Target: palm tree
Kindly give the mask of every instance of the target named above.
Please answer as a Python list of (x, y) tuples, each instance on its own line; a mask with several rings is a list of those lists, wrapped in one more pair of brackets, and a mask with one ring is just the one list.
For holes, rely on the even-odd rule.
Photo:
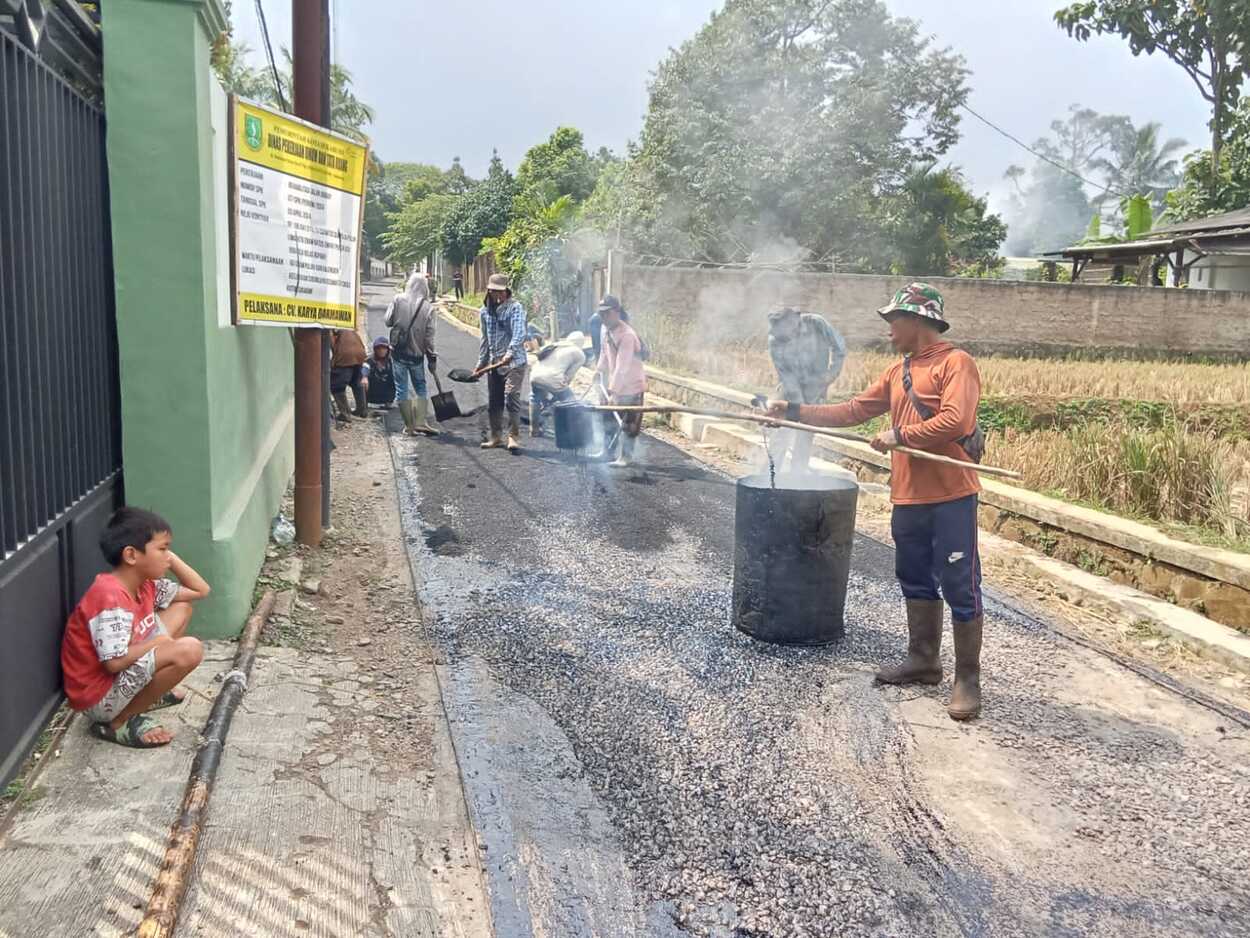
[(1172, 138), (1160, 143), (1162, 126), (1159, 122), (1150, 122), (1139, 127), (1131, 128), (1117, 137), (1113, 145), (1111, 157), (1100, 157), (1092, 163), (1093, 168), (1103, 174), (1109, 190), (1100, 194), (1094, 201), (1099, 206), (1110, 199), (1116, 199), (1124, 195), (1148, 195), (1157, 213), (1162, 209), (1165, 194), (1180, 183), (1180, 153), (1188, 144), (1184, 139)]

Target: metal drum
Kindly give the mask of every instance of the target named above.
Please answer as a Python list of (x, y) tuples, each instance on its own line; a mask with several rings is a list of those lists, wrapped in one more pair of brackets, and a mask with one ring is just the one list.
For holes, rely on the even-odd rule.
[(855, 481), (826, 475), (778, 476), (775, 488), (766, 473), (738, 480), (736, 499), (733, 622), (736, 628), (763, 641), (782, 644), (817, 645), (838, 641), (844, 634), (844, 613), (853, 542), (858, 489)]

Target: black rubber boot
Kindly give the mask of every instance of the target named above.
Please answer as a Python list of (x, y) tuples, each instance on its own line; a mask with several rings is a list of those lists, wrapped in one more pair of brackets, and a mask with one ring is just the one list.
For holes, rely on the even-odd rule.
[(953, 631), (956, 660), (955, 680), (948, 712), (953, 720), (962, 721), (974, 719), (979, 716), (981, 709), (980, 663), (983, 627), (983, 616), (967, 622), (953, 624)]
[(942, 600), (916, 600), (910, 599), (906, 601), (909, 637), (907, 657), (901, 664), (882, 667), (876, 674), (876, 681), (895, 685), (916, 683), (934, 685), (941, 683), (943, 674), (940, 658), (940, 650), (944, 604)]
[(338, 410), (338, 416), (337, 420), (339, 424), (346, 425), (351, 423), (351, 410), (345, 391), (338, 391), (332, 395)]
[(351, 385), (355, 404), (355, 416), (362, 418), (366, 418), (369, 414), (366, 393), (361, 384)]

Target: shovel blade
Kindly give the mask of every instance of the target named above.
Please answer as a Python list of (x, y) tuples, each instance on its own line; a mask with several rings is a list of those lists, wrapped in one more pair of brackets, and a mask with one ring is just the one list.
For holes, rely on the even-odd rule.
[(452, 392), (444, 392), (433, 396), (431, 400), (436, 418), (440, 423), (463, 416)]

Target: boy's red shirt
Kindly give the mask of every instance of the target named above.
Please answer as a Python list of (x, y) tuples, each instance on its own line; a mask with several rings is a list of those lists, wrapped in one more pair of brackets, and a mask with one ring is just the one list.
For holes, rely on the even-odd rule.
[(110, 689), (116, 676), (105, 669), (102, 662), (111, 658), (124, 656), (128, 649), (119, 647), (121, 643), (108, 637), (117, 634), (119, 625), (128, 622), (130, 644), (140, 643), (152, 637), (157, 626), (156, 609), (158, 598), (156, 581), (148, 580), (141, 585), (136, 600), (118, 578), (109, 572), (98, 575), (69, 618), (63, 638), (61, 654), (65, 693), (73, 710), (84, 710), (98, 703)]

